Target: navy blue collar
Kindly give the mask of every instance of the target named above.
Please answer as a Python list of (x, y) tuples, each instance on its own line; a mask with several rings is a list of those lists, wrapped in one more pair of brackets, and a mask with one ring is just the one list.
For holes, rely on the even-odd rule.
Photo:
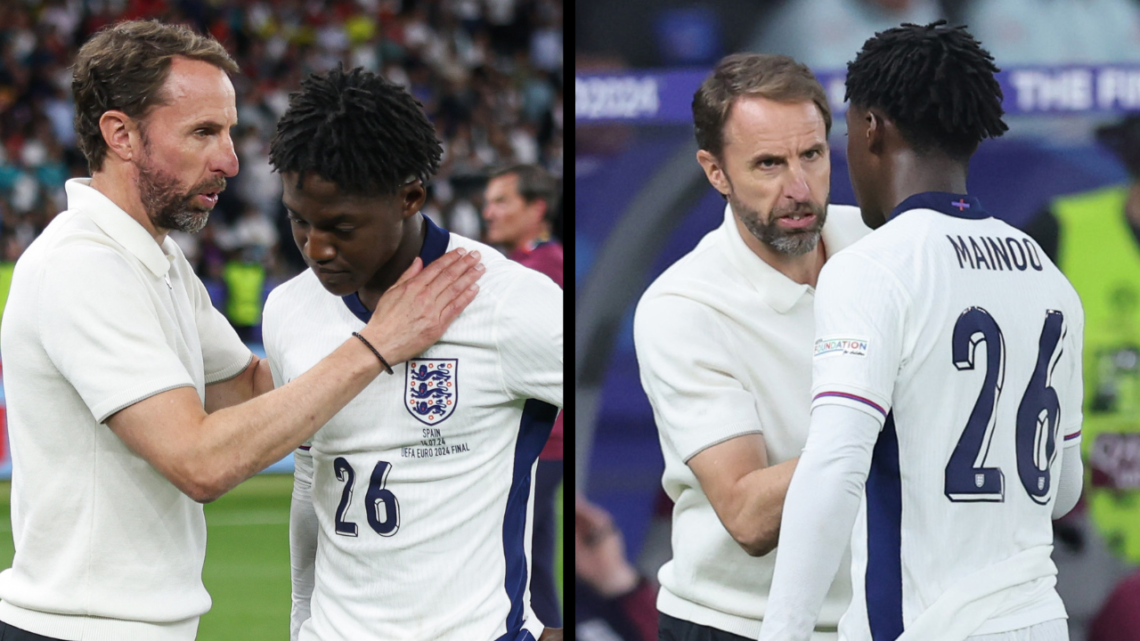
[[(445, 253), (450, 241), (450, 232), (438, 226), (427, 216), (421, 216), (427, 229), (423, 245), (419, 255), (425, 268)], [(357, 293), (353, 293), (341, 298), (351, 312), (366, 324), (369, 320), (372, 314), (362, 303)]]
[(924, 192), (911, 196), (895, 207), (888, 220), (892, 220), (900, 214), (913, 209), (931, 209), (950, 216), (966, 219), (983, 219), (991, 217), (983, 208), (979, 200), (971, 195), (942, 192)]

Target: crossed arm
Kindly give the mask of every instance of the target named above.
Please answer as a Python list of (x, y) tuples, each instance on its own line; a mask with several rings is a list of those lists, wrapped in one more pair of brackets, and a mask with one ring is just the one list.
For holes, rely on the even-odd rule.
[(777, 545), (785, 496), (798, 459), (792, 459), (770, 467), (764, 437), (759, 434), (746, 434), (705, 449), (689, 459), (688, 463), (722, 523), (738, 544), (751, 556), (763, 556), (772, 551)]
[(270, 391), (274, 388), (268, 360), (254, 355), (245, 370), (237, 376), (231, 379), (206, 386), (205, 411), (210, 413), (243, 403)]

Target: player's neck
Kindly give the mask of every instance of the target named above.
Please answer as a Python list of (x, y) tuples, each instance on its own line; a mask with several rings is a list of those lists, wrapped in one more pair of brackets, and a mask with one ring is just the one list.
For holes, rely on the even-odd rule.
[(370, 311), (374, 311), (379, 298), (388, 290), (411, 265), (414, 260), (422, 250), (427, 230), (422, 214), (417, 213), (405, 223), (403, 237), (395, 253), (357, 293), (362, 304)]
[(967, 182), (968, 164), (936, 154), (920, 157), (908, 150), (893, 155), (890, 160), (890, 167), (886, 174), (888, 178), (884, 201), (888, 206), (886, 213), (888, 218), (894, 208), (911, 196), (927, 192), (943, 192), (959, 194), (967, 194)]

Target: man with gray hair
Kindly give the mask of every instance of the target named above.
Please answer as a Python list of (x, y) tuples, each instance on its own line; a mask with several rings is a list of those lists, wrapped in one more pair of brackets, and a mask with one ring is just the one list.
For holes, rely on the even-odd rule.
[[(723, 58), (696, 93), (692, 105), (699, 162), (710, 183), (727, 201), (722, 225), (705, 236), (694, 249), (667, 270), (649, 287), (636, 308), (634, 335), (642, 382), (653, 408), (665, 461), (663, 486), (673, 502), (673, 557), (659, 572), (660, 639), (668, 641), (741, 641), (758, 637), (773, 572), (784, 497), (809, 425), (814, 286), (825, 260), (868, 232), (856, 207), (829, 205), (831, 111), (823, 88), (807, 67), (783, 55), (736, 54)], [(841, 569), (830, 589), (813, 640), (834, 640), (838, 620), (851, 597), (848, 570)]]
[(445, 255), (425, 269), (418, 258), (379, 301), (373, 318), (306, 373), (274, 391), (267, 362), (253, 355), (211, 303), (204, 287), (168, 232), (200, 230), (238, 163), (230, 133), (236, 122), (235, 92), (229, 76), (239, 68), (218, 42), (180, 27), (151, 22), (122, 22), (98, 33), (80, 49), (74, 68), (77, 133), (93, 177), (67, 181), (68, 210), (56, 217), (17, 263), (0, 335), (5, 361), (5, 386), (13, 464), (12, 517), (16, 553), (12, 567), (0, 573), (0, 639), (11, 640), (104, 639), (186, 641), (196, 638), (199, 617), (212, 605), (201, 579), (206, 531), (203, 506), (299, 446), (383, 372), (432, 345), (475, 294), (478, 252)]

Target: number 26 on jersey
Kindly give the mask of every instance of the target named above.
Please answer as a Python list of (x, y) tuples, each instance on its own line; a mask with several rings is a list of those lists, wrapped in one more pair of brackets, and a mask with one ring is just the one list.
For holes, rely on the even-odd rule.
[[(953, 363), (961, 371), (974, 369), (979, 345), (985, 342), (986, 372), (982, 388), (964, 429), (945, 469), (945, 494), (951, 502), (975, 501), (1001, 502), (1005, 500), (1004, 473), (999, 467), (984, 467), (990, 444), (997, 430), (995, 415), (1001, 395), (1005, 372), (1005, 343), (1000, 327), (987, 310), (979, 307), (970, 307), (962, 312), (954, 327), (952, 342)], [(1017, 470), (1021, 484), (1031, 499), (1040, 504), (1047, 504), (1050, 490), (1050, 467), (1055, 455), (1060, 409), (1057, 392), (1051, 387), (1051, 373), (1060, 354), (1060, 343), (1065, 331), (1063, 313), (1049, 309), (1040, 335), (1036, 363), (1028, 385), (1021, 397), (1016, 416), (1015, 434)]]
[[(400, 524), (399, 504), (393, 492), (385, 487), (392, 464), (379, 460), (372, 471), (365, 497), (365, 508), (369, 526), (378, 534), (385, 537), (394, 535), (398, 531)], [(337, 479), (345, 484), (335, 517), (335, 530), (338, 535), (353, 537), (358, 536), (358, 525), (344, 518), (352, 499), (356, 472), (344, 457), (336, 457), (333, 466)]]

